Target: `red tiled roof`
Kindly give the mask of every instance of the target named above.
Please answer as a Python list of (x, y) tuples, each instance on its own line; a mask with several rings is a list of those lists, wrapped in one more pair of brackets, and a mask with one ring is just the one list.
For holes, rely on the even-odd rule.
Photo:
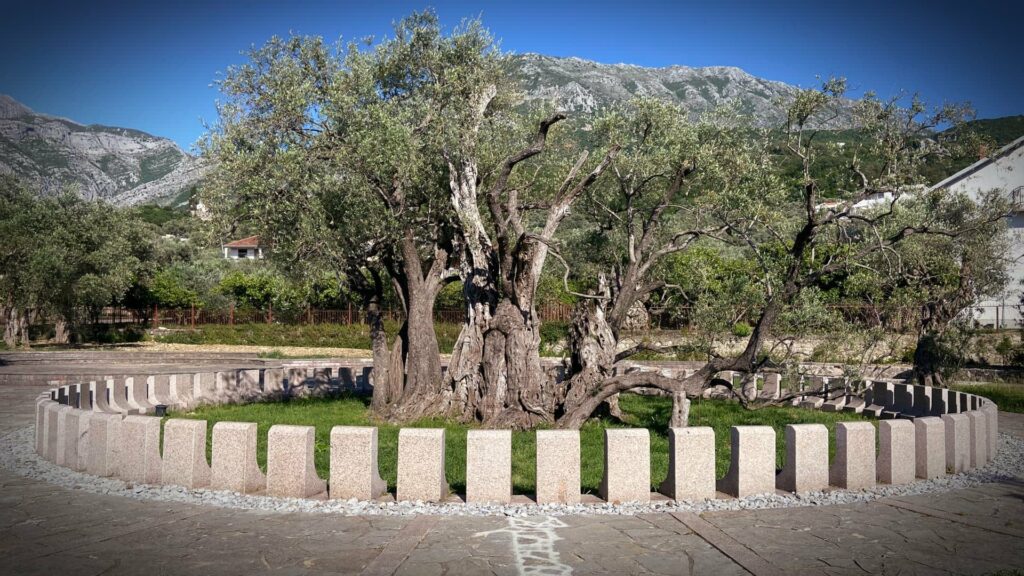
[(257, 236), (252, 236), (241, 239), (230, 242), (224, 245), (224, 247), (233, 248), (256, 248), (260, 246), (259, 237)]

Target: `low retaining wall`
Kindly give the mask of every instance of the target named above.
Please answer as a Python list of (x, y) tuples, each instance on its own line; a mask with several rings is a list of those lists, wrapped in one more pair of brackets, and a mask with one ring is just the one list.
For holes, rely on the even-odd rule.
[[(313, 464), (314, 427), (275, 425), (268, 432), (267, 474), (256, 465), (257, 427), (254, 423), (218, 422), (212, 432), (212, 462), (206, 463), (207, 423), (200, 420), (162, 419), (151, 414), (159, 403), (176, 409), (314, 392), (321, 387), (368, 390), (369, 365), (316, 365), (161, 376), (112, 377), (55, 388), (37, 397), (35, 452), (55, 464), (96, 475), (115, 477), (134, 483), (162, 484), (299, 498), (376, 499), (388, 496), (377, 466), (376, 428), (337, 426), (330, 431), (330, 477), (319, 478)], [(669, 475), (660, 488), (661, 498), (688, 500), (715, 498), (721, 494), (738, 497), (781, 491), (801, 493), (829, 488), (864, 489), (880, 484), (901, 484), (982, 467), (996, 455), (998, 408), (988, 399), (971, 394), (892, 381), (858, 383), (866, 398), (851, 398), (847, 385), (820, 397), (819, 409), (864, 412), (889, 420), (880, 423), (876, 453), (876, 427), (867, 422), (843, 422), (836, 424), (836, 454), (830, 463), (828, 430), (822, 425), (790, 425), (785, 428), (786, 456), (783, 470), (775, 469), (776, 430), (762, 426), (738, 426), (731, 429), (731, 466), (725, 478), (715, 478), (715, 443), (712, 428), (700, 427), (670, 429)], [(399, 435), (397, 500), (444, 501), (451, 499), (445, 475), (444, 429), (402, 429)], [(605, 467), (599, 495), (609, 503), (650, 501), (650, 439), (647, 429), (610, 429), (605, 432)], [(506, 504), (512, 500), (510, 431), (470, 431), (467, 444), (466, 502)], [(578, 430), (537, 431), (536, 503), (580, 503), (580, 439)], [(828, 379), (818, 377), (798, 383), (796, 392), (828, 391)], [(769, 374), (761, 393), (776, 397), (780, 394), (778, 376)]]

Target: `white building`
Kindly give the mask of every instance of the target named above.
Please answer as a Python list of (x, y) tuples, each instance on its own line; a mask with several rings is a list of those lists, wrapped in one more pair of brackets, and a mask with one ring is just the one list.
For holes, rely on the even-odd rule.
[(1018, 210), (1007, 218), (1011, 236), (1010, 257), (1013, 261), (1010, 274), (1010, 281), (1004, 293), (998, 297), (978, 303), (975, 316), (981, 325), (1015, 328), (1022, 328), (1020, 303), (1024, 287), (1024, 214), (1021, 210), (1024, 199), (1024, 135), (996, 152), (938, 183), (932, 189), (942, 188), (964, 193), (975, 199), (982, 193), (996, 189), (1002, 190), (1013, 199)]
[(252, 236), (227, 243), (222, 246), (223, 252), (224, 259), (260, 259), (264, 258), (263, 249), (258, 236)]

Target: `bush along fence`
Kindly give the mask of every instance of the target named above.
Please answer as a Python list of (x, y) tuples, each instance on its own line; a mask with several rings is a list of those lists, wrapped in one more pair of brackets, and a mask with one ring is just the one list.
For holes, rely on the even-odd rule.
[[(57, 465), (99, 476), (116, 477), (128, 482), (214, 489), (282, 497), (374, 500), (390, 497), (378, 471), (377, 428), (337, 426), (331, 430), (329, 478), (319, 478), (314, 466), (314, 427), (275, 424), (268, 432), (266, 473), (257, 466), (257, 423), (217, 422), (208, 440), (205, 420), (162, 419), (152, 414), (166, 406), (185, 409), (203, 404), (235, 403), (283, 395), (312, 394), (327, 386), (366, 391), (371, 367), (368, 363), (317, 363), (269, 368), (181, 374), (125, 375), (57, 387), (40, 395), (36, 404), (35, 451)], [(892, 381), (866, 382), (864, 398), (849, 398), (838, 388), (835, 395), (795, 400), (804, 408), (869, 412), (880, 417), (876, 454), (876, 427), (870, 422), (837, 423), (835, 456), (830, 464), (828, 430), (821, 424), (788, 425), (785, 430), (786, 458), (782, 471), (775, 470), (775, 430), (766, 426), (738, 426), (731, 429), (731, 466), (724, 478), (715, 478), (714, 431), (704, 427), (671, 428), (669, 436), (669, 474), (658, 491), (674, 500), (713, 499), (719, 492), (735, 497), (774, 493), (776, 489), (799, 493), (829, 488), (862, 489), (881, 484), (902, 484), (982, 467), (997, 454), (997, 405), (977, 395)], [(444, 429), (400, 429), (396, 499), (403, 501), (452, 501), (445, 476)], [(652, 498), (648, 429), (607, 429), (601, 498), (610, 503), (647, 502)], [(470, 503), (511, 503), (511, 433), (506, 430), (469, 430), (467, 439), (465, 500)], [(579, 431), (541, 430), (536, 433), (536, 504), (581, 502)], [(765, 374), (761, 395), (778, 395), (778, 374)], [(825, 379), (816, 379), (807, 386), (829, 386)], [(212, 442), (212, 461), (206, 459), (207, 441)]]
[[(336, 324), (350, 325), (366, 323), (366, 311), (359, 306), (350, 305), (341, 309), (306, 308), (285, 310), (242, 308), (231, 307), (221, 310), (212, 310), (200, 308), (162, 308), (158, 306), (142, 310), (119, 307), (105, 307), (99, 317), (100, 324), (134, 324), (152, 327), (193, 327), (212, 324), (221, 325), (276, 323), (300, 325)], [(543, 322), (566, 322), (570, 320), (573, 305), (558, 303), (538, 307), (538, 314)], [(459, 323), (464, 320), (465, 312), (462, 308), (446, 308), (434, 310), (435, 322)], [(399, 309), (384, 309), (383, 314), (384, 320), (401, 320), (405, 315)]]
[[(341, 309), (304, 308), (274, 309), (257, 309), (232, 306), (226, 309), (182, 308), (164, 308), (155, 305), (144, 310), (121, 307), (105, 307), (97, 318), (99, 324), (132, 324), (151, 327), (194, 327), (211, 324), (222, 325), (273, 323), (299, 325), (340, 324), (347, 325), (366, 323), (366, 311), (360, 307), (351, 304)], [(919, 327), (920, 309), (916, 307), (897, 306), (845, 305), (826, 305), (827, 310), (838, 315), (855, 324), (870, 327), (882, 327), (898, 333), (912, 332)], [(668, 311), (648, 313), (646, 324), (654, 329), (681, 329), (691, 327), (695, 310), (688, 307), (681, 307)], [(567, 303), (550, 303), (538, 306), (537, 313), (542, 322), (570, 322), (574, 305)], [(996, 318), (996, 325), (1007, 328), (1019, 328), (1015, 321), (1002, 319), (1007, 313), (1003, 306), (980, 306), (971, 309), (977, 317)], [(465, 311), (460, 308), (439, 308), (434, 311), (435, 322), (458, 324), (464, 321)], [(383, 315), (386, 320), (401, 320), (405, 314), (399, 309), (384, 309)], [(730, 314), (739, 323), (744, 323), (745, 311), (737, 309)]]

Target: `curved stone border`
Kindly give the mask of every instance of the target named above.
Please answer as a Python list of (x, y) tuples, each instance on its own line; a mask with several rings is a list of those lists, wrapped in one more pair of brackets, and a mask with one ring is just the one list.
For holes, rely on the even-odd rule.
[(1001, 433), (999, 457), (982, 469), (903, 485), (878, 485), (872, 489), (852, 491), (834, 489), (796, 494), (777, 492), (771, 495), (757, 495), (744, 498), (695, 499), (674, 501), (662, 500), (641, 504), (610, 504), (594, 500), (578, 504), (484, 504), (401, 502), (373, 500), (315, 500), (243, 494), (226, 490), (200, 489), (191, 490), (171, 485), (133, 485), (114, 478), (97, 477), (55, 465), (39, 457), (32, 447), (33, 429), (28, 427), (0, 437), (0, 466), (19, 475), (74, 490), (154, 502), (174, 502), (234, 509), (284, 513), (300, 512), (348, 515), (418, 515), (425, 514), (470, 516), (587, 515), (627, 515), (647, 513), (688, 512), (700, 513), (712, 511), (758, 509), (865, 503), (884, 498), (944, 492), (1024, 477), (1024, 441)]
[[(360, 433), (364, 428), (338, 426), (331, 432), (331, 484), (318, 477), (312, 462), (314, 427), (275, 425), (269, 431), (266, 476), (256, 466), (256, 424), (220, 422), (214, 429), (210, 473), (204, 455), (205, 422), (190, 433), (179, 432), (181, 420), (169, 419), (164, 428), (164, 447), (160, 452), (161, 418), (148, 415), (160, 400), (176, 407), (239, 402), (282, 394), (304, 394), (331, 384), (333, 370), (343, 385), (360, 386), (353, 367), (315, 365), (311, 368), (224, 371), (215, 374), (175, 375), (165, 386), (149, 375), (62, 386), (40, 395), (36, 404), (35, 449), (40, 456), (57, 465), (114, 477), (130, 483), (176, 485), (189, 489), (226, 488), (242, 492), (284, 497), (346, 499), (380, 492), (375, 434)], [(975, 395), (897, 382), (870, 382), (865, 412), (902, 420), (882, 424), (880, 455), (875, 452), (875, 426), (854, 422), (836, 424), (836, 457), (829, 463), (827, 433), (800, 425), (787, 426), (787, 465), (780, 473), (775, 470), (775, 430), (766, 426), (738, 426), (731, 429), (731, 467), (720, 481), (704, 463), (714, 460), (714, 442), (673, 442), (669, 457), (673, 480), (662, 487), (668, 495), (708, 494), (705, 487), (717, 481), (718, 491), (738, 499), (781, 491), (812, 492), (829, 486), (855, 490), (874, 488), (877, 482), (896, 484), (982, 468), (997, 454), (997, 408), (993, 402)], [(402, 429), (399, 434), (397, 498), (401, 501), (449, 502), (444, 467), (444, 429)], [(666, 496), (649, 493), (649, 437), (645, 430), (607, 430), (601, 495), (608, 503), (643, 503)], [(539, 431), (537, 446), (537, 502), (541, 504), (575, 504), (580, 502), (579, 431)], [(471, 501), (511, 502), (510, 458), (484, 458), (471, 454), (466, 482)], [(510, 434), (475, 435), (471, 448), (476, 454), (497, 455), (510, 453)], [(829, 393), (827, 378), (814, 377), (811, 384), (820, 395), (815, 408), (845, 410), (846, 389)], [(697, 427), (670, 431), (673, 438), (712, 432)], [(368, 366), (357, 366), (365, 379)]]

